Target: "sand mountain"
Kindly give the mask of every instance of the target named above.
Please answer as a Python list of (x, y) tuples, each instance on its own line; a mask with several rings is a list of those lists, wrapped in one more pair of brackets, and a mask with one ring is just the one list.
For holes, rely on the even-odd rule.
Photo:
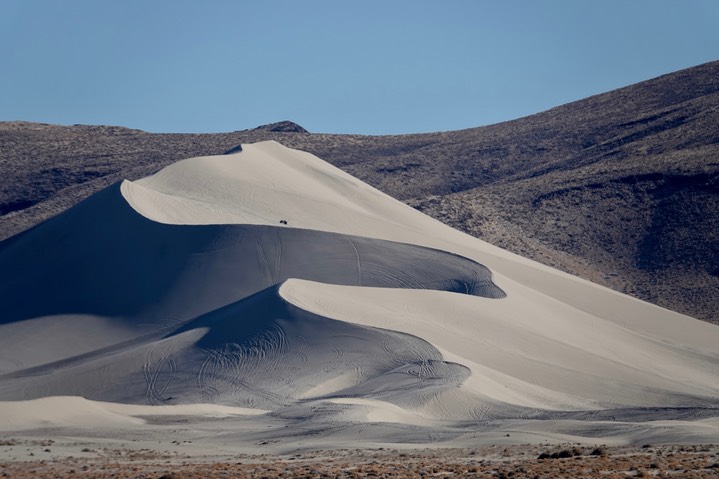
[[(0, 400), (29, 400), (46, 397), (81, 396), (88, 400), (140, 405), (210, 404), (251, 409), (270, 428), (275, 421), (286, 421), (281, 437), (304, 437), (311, 428), (330, 427), (335, 435), (359, 424), (390, 424), (385, 441), (402, 441), (419, 430), (458, 439), (500, 423), (515, 428), (536, 428), (536, 420), (547, 419), (541, 437), (551, 437), (562, 424), (568, 435), (586, 438), (636, 433), (639, 438), (693, 434), (706, 440), (716, 437), (716, 404), (719, 397), (719, 327), (626, 296), (516, 255), (448, 227), (308, 153), (271, 141), (242, 145), (237, 153), (184, 159), (140, 180), (117, 182), (52, 218), (0, 244)], [(606, 424), (609, 417), (621, 420), (620, 428)], [(690, 426), (675, 419), (696, 419)]]
[(124, 128), (79, 125), (68, 127), (18, 122), (0, 123), (0, 173), (6, 180), (0, 188), (0, 237), (7, 237), (40, 222), (116, 181), (143, 177), (179, 158), (228, 152), (243, 143), (274, 139), (289, 147), (310, 151), (358, 178), (448, 224), (504, 248), (612, 288), (698, 318), (717, 322), (716, 307), (719, 302), (719, 194), (719, 61), (667, 75), (510, 122), (454, 132), (392, 136), (310, 134), (294, 123), (282, 122), (250, 130), (219, 134), (153, 134)]

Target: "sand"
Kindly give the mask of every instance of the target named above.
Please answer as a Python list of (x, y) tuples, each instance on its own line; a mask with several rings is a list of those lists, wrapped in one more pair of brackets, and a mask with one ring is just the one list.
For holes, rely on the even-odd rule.
[(626, 445), (719, 442), (719, 328), (614, 292), (512, 254), (450, 228), (414, 210), (307, 153), (265, 142), (245, 146), (236, 154), (182, 160), (143, 180), (115, 184), (58, 216), (0, 244), (0, 435), (25, 441), (78, 436), (89, 442), (137, 442), (152, 450), (169, 435), (204, 457), (208, 452), (229, 454), (282, 453), (303, 449), (453, 447), (556, 443)]

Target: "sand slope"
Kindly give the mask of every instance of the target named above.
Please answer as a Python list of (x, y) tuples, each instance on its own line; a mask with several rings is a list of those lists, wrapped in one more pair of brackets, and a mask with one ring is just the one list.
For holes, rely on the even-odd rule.
[[(140, 405), (212, 404), (275, 412), (275, 417), (357, 422), (393, 421), (427, 427), (459, 421), (606, 417), (606, 411), (638, 417), (638, 411), (660, 411), (660, 419), (680, 409), (705, 417), (719, 401), (719, 327), (649, 305), (516, 256), (446, 227), (310, 155), (267, 142), (245, 146), (239, 154), (182, 160), (143, 180), (115, 184), (66, 212), (22, 234), (0, 243), (0, 400), (25, 400), (53, 396), (81, 396), (88, 399)], [(0, 427), (11, 414), (19, 406), (0, 405)], [(96, 417), (116, 418), (103, 407)]]

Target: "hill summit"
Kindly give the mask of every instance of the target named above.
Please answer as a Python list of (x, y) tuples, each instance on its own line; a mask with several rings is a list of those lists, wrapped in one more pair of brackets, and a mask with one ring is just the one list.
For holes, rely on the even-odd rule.
[(272, 132), (289, 133), (310, 133), (305, 129), (296, 123), (289, 121), (283, 121), (259, 126), (254, 129), (257, 130)]

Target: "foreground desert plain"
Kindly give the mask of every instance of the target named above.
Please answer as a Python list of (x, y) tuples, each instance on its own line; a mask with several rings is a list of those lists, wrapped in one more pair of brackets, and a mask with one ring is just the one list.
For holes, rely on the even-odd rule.
[[(574, 463), (607, 458), (592, 446), (606, 444), (616, 457), (649, 453), (640, 445), (688, 445), (652, 450), (660, 454), (684, 455), (710, 475), (719, 437), (719, 327), (625, 296), (510, 253), (452, 229), (416, 211), (313, 156), (272, 142), (245, 145), (235, 154), (182, 160), (145, 179), (118, 183), (40, 225), (0, 243), (0, 459), (7, 474), (52, 477), (71, 470), (101, 476), (100, 465), (140, 461), (154, 473), (170, 474), (183, 460), (228, 464), (240, 455), (270, 454), (287, 462), (316, 459), (316, 476), (330, 461), (385, 463), (401, 454), (420, 476), (422, 460), (466, 467), (455, 474), (499, 473), (494, 461), (486, 468), (477, 466), (477, 455), (497, 461), (535, 459), (539, 450), (571, 444)], [(251, 457), (253, 465), (270, 461), (267, 456)], [(234, 474), (256, 474), (240, 468)], [(320, 450), (335, 452), (302, 456)]]

